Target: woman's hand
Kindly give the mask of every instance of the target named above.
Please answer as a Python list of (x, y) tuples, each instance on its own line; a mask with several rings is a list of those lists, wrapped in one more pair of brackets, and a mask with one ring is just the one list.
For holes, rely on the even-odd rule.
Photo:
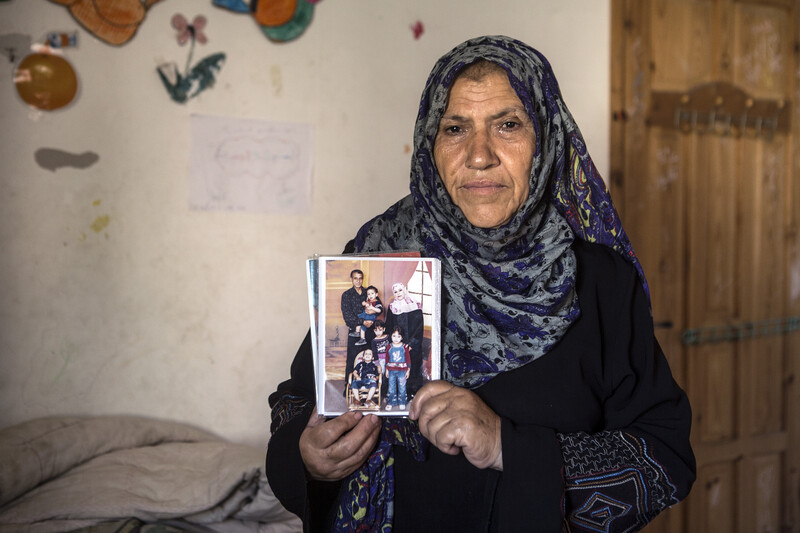
[(422, 434), (434, 445), (443, 452), (452, 455), (462, 452), (469, 462), (479, 468), (492, 468), (502, 471), (501, 419), (473, 392), (444, 381), (433, 381), (422, 387), (412, 400), (408, 417), (417, 420)]
[(329, 420), (313, 412), (299, 440), (299, 449), (307, 470), (312, 478), (324, 481), (337, 481), (349, 475), (362, 465), (374, 448), (380, 433), (380, 418), (372, 414), (365, 416), (358, 412), (349, 412)]

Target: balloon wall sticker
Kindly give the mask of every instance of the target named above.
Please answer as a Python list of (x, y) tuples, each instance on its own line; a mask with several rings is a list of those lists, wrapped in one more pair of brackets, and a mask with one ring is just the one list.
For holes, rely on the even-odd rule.
[(310, 24), (313, 17), (314, 7), (321, 0), (212, 0), (213, 5), (240, 13), (249, 13), (255, 20), (263, 32), (270, 40), (278, 42), (285, 42), (293, 40), (300, 36)]
[(49, 0), (54, 3), (67, 6), (73, 17), (88, 31), (100, 39), (109, 44), (118, 46), (127, 43), (134, 35), (143, 21), (148, 10), (151, 6), (163, 0)]
[[(78, 77), (71, 64), (63, 55), (62, 48), (77, 46), (77, 34), (52, 33), (47, 36), (46, 44), (31, 45), (32, 53), (26, 54), (14, 49), (6, 50), (12, 62), (21, 57), (15, 69), (14, 80), (16, 89), (21, 99), (30, 106), (40, 110), (50, 111), (62, 108), (73, 101), (78, 91)], [(1, 37), (19, 40), (21, 36), (17, 34)]]
[(190, 46), (184, 72), (180, 73), (175, 62), (164, 63), (157, 68), (160, 77), (171, 98), (178, 103), (184, 103), (215, 84), (216, 76), (223, 66), (226, 57), (224, 53), (216, 53), (206, 57), (192, 67), (192, 59), (196, 43), (205, 44), (207, 40), (204, 30), (207, 23), (206, 18), (201, 15), (196, 16), (190, 24), (182, 14), (175, 14), (171, 20), (171, 25), (178, 32), (177, 37), (179, 45), (184, 45), (189, 42)]

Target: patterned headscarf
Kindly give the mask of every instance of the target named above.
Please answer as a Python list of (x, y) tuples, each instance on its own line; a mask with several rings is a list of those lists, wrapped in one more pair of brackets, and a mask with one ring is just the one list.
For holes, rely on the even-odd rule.
[[(442, 261), (443, 302), (442, 347), (444, 380), (473, 389), (502, 373), (519, 367), (540, 357), (559, 341), (581, 313), (575, 289), (577, 264), (571, 245), (575, 238), (607, 245), (635, 264), (646, 290), (646, 282), (606, 188), (591, 159), (580, 132), (563, 99), (549, 63), (539, 52), (519, 41), (503, 36), (483, 36), (460, 44), (435, 64), (423, 92), (415, 128), (410, 184), (411, 194), (359, 229), (355, 244), (358, 253), (413, 249)], [(510, 221), (498, 228), (487, 229), (473, 226), (451, 199), (434, 164), (433, 148), (440, 120), (446, 109), (449, 91), (459, 71), (480, 58), (497, 64), (505, 70), (511, 85), (533, 121), (536, 141), (529, 184), (530, 195)], [(386, 421), (380, 443), (370, 460), (345, 482), (337, 526), (348, 527), (358, 524), (358, 530), (383, 530), (391, 523), (393, 486), (391, 442), (408, 445), (418, 457), (422, 452), (410, 421), (402, 432), (393, 421)], [(376, 501), (363, 492), (369, 488), (383, 487)], [(341, 510), (355, 502), (360, 519)], [(364, 512), (372, 525), (364, 523)]]
[[(443, 377), (457, 385), (473, 388), (502, 373), (537, 359), (557, 343), (580, 313), (575, 291), (576, 259), (570, 246), (575, 237), (612, 246), (635, 263), (635, 258), (605, 186), (588, 155), (580, 132), (564, 102), (550, 65), (540, 53), (521, 42), (499, 35), (466, 41), (441, 58), (433, 68), (423, 93), (415, 128), (410, 195), (361, 228), (355, 242), (359, 253), (411, 249), (442, 260), (443, 284)], [(440, 120), (446, 109), (449, 90), (459, 71), (480, 58), (504, 67), (510, 82), (534, 124), (536, 144), (529, 184), (531, 194), (508, 223), (494, 230), (474, 227), (452, 201), (434, 164), (433, 148)]]

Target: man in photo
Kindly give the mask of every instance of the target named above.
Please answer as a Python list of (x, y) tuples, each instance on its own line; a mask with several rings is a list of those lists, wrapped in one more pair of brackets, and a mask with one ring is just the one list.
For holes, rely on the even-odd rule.
[(364, 307), (363, 302), (367, 301), (367, 292), (363, 287), (364, 277), (363, 272), (358, 269), (353, 269), (350, 274), (350, 279), (353, 286), (342, 294), (341, 301), (341, 310), (343, 318), (348, 328), (349, 337), (360, 337), (359, 330), (362, 325), (368, 327), (372, 326), (372, 321), (366, 321), (357, 316), (363, 312)]
[(357, 352), (360, 351), (356, 343), (360, 338), (360, 325), (369, 328), (373, 325), (373, 321), (365, 320), (357, 316), (365, 310), (363, 304), (367, 299), (367, 291), (363, 288), (364, 279), (364, 275), (362, 271), (358, 269), (353, 269), (350, 274), (350, 279), (352, 283), (352, 287), (347, 290), (342, 294), (341, 301), (341, 308), (342, 316), (348, 328), (347, 356), (345, 368), (345, 376), (348, 376), (353, 371), (354, 359)]

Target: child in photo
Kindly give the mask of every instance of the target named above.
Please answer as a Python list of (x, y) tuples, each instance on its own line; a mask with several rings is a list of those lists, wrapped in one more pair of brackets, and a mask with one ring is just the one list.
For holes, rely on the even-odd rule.
[(400, 327), (394, 327), (390, 336), (391, 342), (388, 348), (385, 376), (388, 378), (388, 394), (386, 410), (390, 412), (396, 405), (401, 411), (406, 409), (407, 395), (406, 385), (410, 370), (410, 349), (408, 345), (403, 342), (403, 334)]
[[(378, 315), (380, 315), (383, 311), (382, 303), (378, 295), (378, 289), (372, 285), (366, 288), (367, 300), (361, 303), (364, 308), (363, 312), (357, 315), (361, 320), (374, 322)], [(366, 341), (365, 337), (367, 326), (361, 325), (358, 326), (360, 338), (354, 345), (365, 345)]]
[(385, 368), (387, 357), (387, 352), (391, 341), (386, 332), (386, 326), (384, 320), (378, 319), (374, 321), (373, 330), (375, 336), (371, 342), (371, 348), (376, 362), (380, 363), (382, 368)]
[[(351, 385), (352, 392), (356, 405), (367, 406), (371, 401), (376, 392), (378, 376), (380, 375), (381, 371), (380, 367), (373, 361), (373, 354), (370, 349), (366, 349), (362, 354), (362, 360), (355, 365), (352, 375), (353, 379)], [(359, 390), (363, 387), (368, 389), (366, 398), (361, 399)]]
[[(376, 319), (373, 326), (373, 331), (375, 335), (371, 342), (371, 347), (376, 363), (379, 364), (382, 369), (386, 369), (387, 352), (391, 341), (386, 331), (386, 326), (384, 321), (380, 319)], [(381, 389), (381, 394), (385, 396), (387, 389), (387, 382), (383, 381)]]

